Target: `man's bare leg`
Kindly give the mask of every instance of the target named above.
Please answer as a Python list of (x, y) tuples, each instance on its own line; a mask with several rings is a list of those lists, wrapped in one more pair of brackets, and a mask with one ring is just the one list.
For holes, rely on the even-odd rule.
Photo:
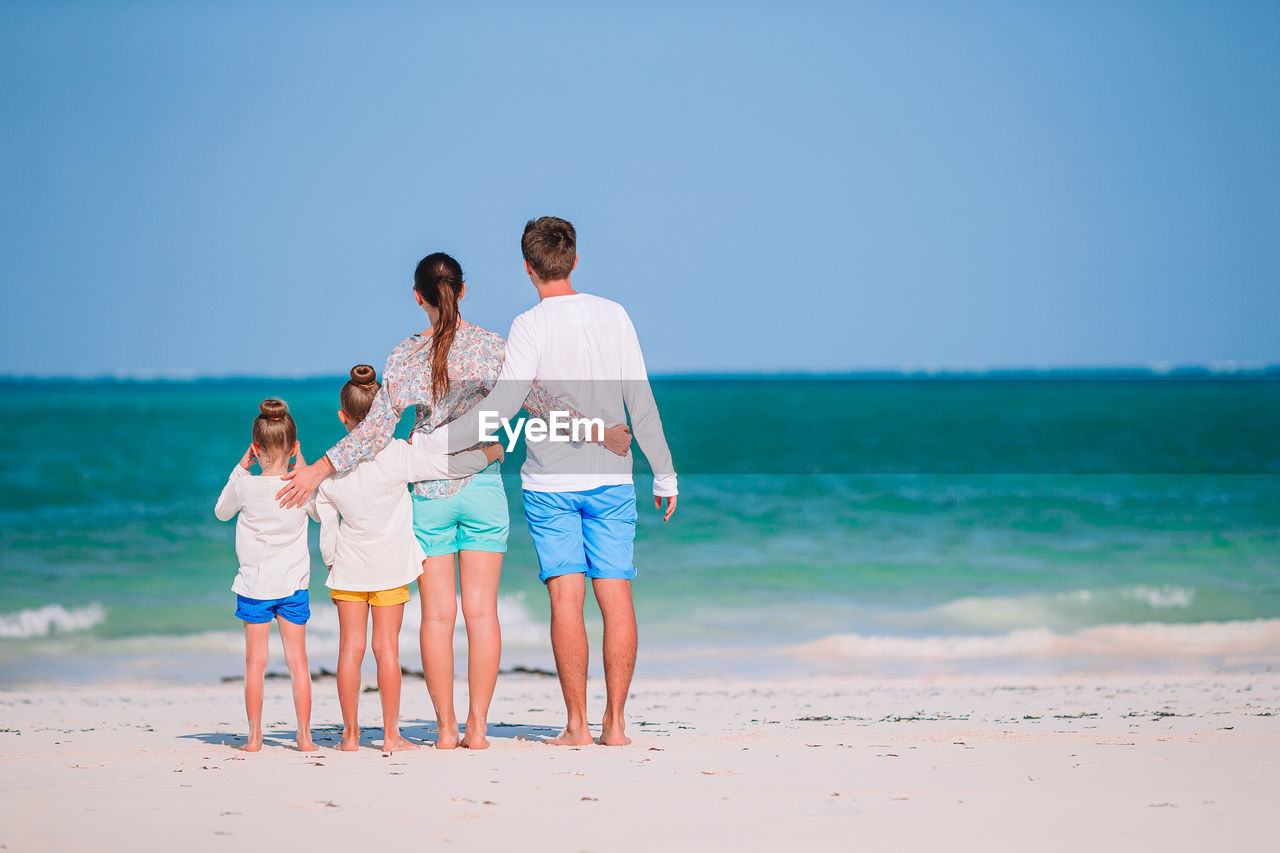
[(630, 740), (625, 734), (624, 708), (634, 670), (637, 651), (637, 632), (630, 579), (593, 579), (593, 590), (602, 614), (604, 631), (603, 648), (607, 695), (605, 715), (602, 724), (602, 735), (598, 742), (604, 745), (617, 746), (630, 744)]
[(436, 749), (454, 749), (460, 742), (453, 697), (454, 675), (453, 639), (457, 613), (457, 602), (455, 580), (455, 554), (428, 557), (423, 561), (424, 571), (418, 581), (422, 614), (420, 643), (425, 679), (436, 714), (437, 738)]
[(585, 574), (575, 573), (550, 578), (547, 585), (551, 603), (551, 637), (555, 661), (567, 712), (567, 725), (560, 735), (548, 742), (554, 745), (585, 745), (593, 742), (587, 723), (586, 705), (587, 672), (589, 651), (583, 611), (585, 595)]

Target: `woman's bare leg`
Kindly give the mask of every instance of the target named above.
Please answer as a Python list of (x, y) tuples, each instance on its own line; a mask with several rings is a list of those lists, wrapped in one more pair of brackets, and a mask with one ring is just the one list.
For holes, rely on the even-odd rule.
[(343, 734), (339, 749), (343, 751), (355, 751), (360, 747), (360, 729), (358, 723), (358, 710), (361, 670), (366, 644), (369, 605), (362, 601), (337, 601), (340, 629), (340, 646), (337, 670), (337, 686), (343, 721)]
[(238, 748), (247, 752), (256, 752), (261, 750), (263, 743), (262, 727), (261, 723), (264, 687), (264, 676), (269, 654), (269, 645), (270, 623), (254, 623), (244, 622), (246, 655), (245, 662), (244, 697), (249, 730), (247, 742)]
[(401, 692), (401, 673), (399, 655), (399, 635), (402, 623), (404, 604), (371, 607), (372, 615), (372, 645), (377, 664), (377, 678), (381, 701), (384, 733), (382, 751), (389, 752), (420, 748), (418, 744), (410, 742), (401, 736), (398, 728)]
[(437, 729), (436, 749), (453, 749), (459, 744), (458, 726), (453, 699), (454, 664), (453, 651), (453, 636), (457, 613), (455, 577), (455, 554), (427, 557), (423, 563), (424, 570), (418, 581), (422, 614), (420, 640), (424, 674), (430, 696), (435, 710)]
[(487, 749), (487, 716), (498, 676), (501, 654), (501, 632), (497, 612), (497, 602), (503, 553), (464, 550), (459, 552), (459, 575), (463, 613), (468, 641), (468, 664), (469, 710), (461, 746), (473, 749)]
[(294, 704), (297, 718), (296, 743), (300, 751), (313, 751), (317, 749), (312, 739), (310, 728), (311, 705), (312, 701), (309, 665), (305, 644), (305, 625), (296, 625), (282, 618), (276, 618), (284, 647), (286, 662), (290, 671)]

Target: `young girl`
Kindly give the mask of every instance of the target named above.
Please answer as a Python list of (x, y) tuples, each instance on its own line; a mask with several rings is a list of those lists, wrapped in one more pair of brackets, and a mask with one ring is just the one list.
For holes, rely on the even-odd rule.
[[(398, 644), (404, 605), (410, 598), (408, 587), (422, 573), (423, 552), (413, 532), (413, 515), (408, 485), (418, 481), (456, 478), (474, 474), (502, 456), (500, 442), (450, 457), (430, 454), (397, 438), (349, 471), (324, 482), (316, 492), (316, 512), (321, 525), (320, 542), (322, 557), (331, 570), (327, 583), (339, 612), (340, 646), (337, 679), (343, 722), (342, 750), (353, 751), (359, 748), (360, 732), (357, 720), (360, 675), (370, 614), (383, 717), (383, 752), (419, 747), (401, 736), (398, 727), (401, 681)], [(380, 387), (373, 367), (358, 364), (341, 390), (338, 417), (349, 433), (365, 418)]]
[[(286, 509), (279, 507), (274, 496), (279, 490), (291, 456), (296, 455), (299, 465), (305, 464), (296, 435), (296, 426), (283, 400), (267, 399), (260, 404), (260, 413), (253, 423), (252, 441), (239, 463), (235, 466), (214, 508), (217, 519), (228, 522), (239, 513), (236, 530), (236, 547), (240, 568), (232, 589), (237, 595), (237, 615), (244, 623), (246, 647), (245, 702), (249, 726), (248, 740), (240, 749), (255, 753), (262, 748), (263, 738), (261, 721), (265, 672), (271, 622), (277, 619), (292, 683), (297, 722), (296, 746), (303, 752), (317, 749), (310, 734), (311, 686), (305, 643), (305, 627), (310, 615), (308, 595), (310, 556), (307, 541), (308, 512), (302, 508)], [(256, 459), (262, 474), (253, 477), (248, 471)]]

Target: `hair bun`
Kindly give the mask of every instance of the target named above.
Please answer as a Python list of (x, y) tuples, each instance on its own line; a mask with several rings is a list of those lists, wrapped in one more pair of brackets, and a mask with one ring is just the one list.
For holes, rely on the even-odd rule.
[(288, 406), (284, 401), (277, 398), (270, 398), (263, 400), (260, 404), (260, 415), (269, 419), (276, 420), (280, 419), (288, 415)]
[(366, 364), (360, 364), (352, 368), (350, 372), (350, 379), (354, 384), (367, 387), (375, 385), (377, 381), (375, 369), (371, 366)]

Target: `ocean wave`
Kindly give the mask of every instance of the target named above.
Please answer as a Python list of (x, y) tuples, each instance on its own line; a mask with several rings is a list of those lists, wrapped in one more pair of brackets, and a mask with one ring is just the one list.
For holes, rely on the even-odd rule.
[(1186, 619), (1198, 617), (1202, 621), (1252, 615), (1248, 613), (1224, 614), (1208, 605), (1193, 610), (1200, 597), (1195, 588), (1177, 585), (1137, 585), (1128, 587), (1075, 590), (1055, 593), (1035, 593), (1011, 596), (973, 596), (956, 599), (923, 612), (920, 627), (930, 626), (944, 630), (991, 630), (1043, 627), (1061, 629), (1109, 623), (1138, 623), (1158, 619)]
[(84, 607), (68, 609), (57, 603), (0, 615), (0, 639), (28, 639), (48, 636), (52, 634), (67, 634), (89, 630), (106, 619), (106, 610), (99, 603), (92, 603)]
[(789, 647), (787, 651), (805, 659), (960, 660), (1012, 658), (1064, 658), (1075, 657), (1136, 659), (1234, 656), (1280, 656), (1280, 618), (1204, 623), (1158, 623), (1102, 625), (1064, 633), (1045, 628), (1019, 629), (996, 635), (912, 637), (840, 634)]

